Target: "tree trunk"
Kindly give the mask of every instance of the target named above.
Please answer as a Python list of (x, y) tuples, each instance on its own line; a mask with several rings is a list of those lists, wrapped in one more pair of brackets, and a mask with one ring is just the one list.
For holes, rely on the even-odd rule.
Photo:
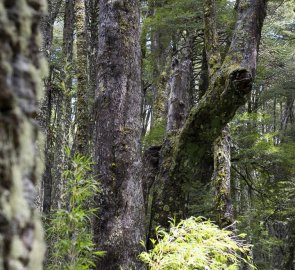
[(57, 109), (57, 116), (56, 135), (53, 172), (52, 195), (52, 208), (55, 209), (61, 207), (61, 202), (60, 197), (62, 193), (63, 186), (62, 179), (62, 172), (64, 171), (67, 164), (67, 160), (65, 156), (65, 146), (68, 146), (71, 114), (71, 98), (70, 93), (72, 86), (72, 76), (71, 74), (73, 57), (74, 23), (75, 17), (74, 12), (75, 0), (68, 0), (65, 2), (64, 15), (63, 44), (62, 51), (62, 59), (64, 80), (62, 83), (63, 86), (61, 91), (59, 91), (56, 105)]
[(230, 139), (229, 132), (226, 126), (222, 131), (222, 135), (218, 137), (214, 143), (214, 171), (212, 179), (215, 195), (215, 201), (216, 221), (218, 225), (222, 228), (226, 227), (233, 224), (234, 219), (233, 214), (233, 209), (231, 197), (231, 160), (230, 143)]
[[(186, 200), (184, 196), (175, 201), (176, 203), (181, 202), (178, 206), (174, 205), (174, 198), (178, 196), (181, 186), (176, 183), (173, 187), (170, 184), (169, 178), (170, 178), (169, 164), (171, 164), (173, 156), (173, 144), (175, 140), (175, 136), (182, 127), (193, 102), (192, 95), (191, 79), (193, 75), (192, 64), (191, 60), (185, 60), (190, 57), (186, 54), (179, 64), (178, 61), (174, 61), (174, 68), (172, 76), (169, 83), (169, 87), (170, 91), (168, 105), (168, 117), (166, 129), (166, 137), (160, 152), (160, 170), (158, 174), (157, 179), (153, 188), (153, 198), (152, 202), (151, 215), (151, 224), (149, 228), (149, 233), (148, 238), (152, 236), (154, 228), (159, 225), (167, 227), (168, 225), (168, 217), (176, 216), (182, 218), (184, 218), (187, 211), (185, 202)], [(178, 208), (178, 213), (169, 211), (172, 204), (174, 209)], [(169, 200), (169, 204), (165, 203)]]
[[(87, 90), (88, 95), (87, 99), (89, 104), (87, 104), (89, 113), (89, 123), (88, 128), (89, 128), (88, 132), (90, 137), (90, 145), (92, 145), (94, 140), (93, 139), (94, 134), (95, 110), (94, 106), (95, 94), (96, 86), (98, 85), (97, 80), (97, 60), (98, 42), (98, 38), (99, 26), (98, 28), (99, 20), (99, 0), (85, 0), (86, 8), (85, 13), (86, 19), (87, 32), (88, 56), (88, 92)], [(90, 147), (90, 151), (89, 155), (93, 155), (94, 151), (93, 147)]]
[(52, 68), (50, 64), (52, 50), (53, 34), (53, 26), (57, 16), (59, 12), (62, 1), (61, 0), (57, 1), (48, 1), (48, 14), (44, 16), (42, 21), (43, 43), (42, 50), (44, 54), (47, 58), (49, 62), (49, 72), (48, 77), (44, 80), (45, 90), (45, 97), (42, 106), (41, 111), (42, 111), (41, 115), (45, 116), (44, 120), (41, 124), (45, 131), (46, 140), (45, 143), (45, 168), (42, 179), (43, 194), (43, 198), (42, 209), (44, 213), (49, 213), (51, 207), (52, 185), (52, 169), (54, 157), (53, 152), (53, 134), (51, 125), (52, 107), (53, 100), (52, 93), (53, 89), (52, 82)]
[[(230, 142), (230, 137), (228, 127), (224, 127), (221, 132), (221, 135), (213, 142), (214, 164), (214, 170), (212, 178), (212, 184), (215, 195), (215, 208), (216, 215), (215, 215), (217, 223), (221, 228), (229, 226), (233, 223), (233, 210), (230, 192), (231, 188), (230, 179), (231, 181)], [(205, 26), (204, 37), (208, 67), (208, 80), (211, 84), (214, 80), (212, 79), (221, 67), (221, 53), (219, 47), (218, 37), (215, 19), (216, 17), (216, 13), (215, 0), (204, 0), (204, 24)]]
[(75, 8), (76, 12), (76, 23), (77, 45), (77, 75), (78, 79), (77, 92), (77, 105), (76, 120), (77, 130), (75, 136), (75, 148), (77, 152), (84, 155), (88, 154), (89, 145), (90, 137), (89, 131), (90, 117), (89, 118), (90, 113), (88, 109), (88, 96), (87, 79), (87, 52), (85, 20), (85, 5), (84, 0), (76, 0)]
[(140, 153), (141, 121), (140, 117), (142, 100), (139, 33), (139, 0), (109, 1), (100, 1), (99, 28), (98, 77), (98, 88), (96, 94), (96, 122), (95, 157), (97, 173), (102, 189), (99, 205), (100, 211), (98, 223), (95, 229), (95, 235), (99, 250), (104, 250), (108, 253), (97, 263), (97, 269), (119, 269), (119, 265), (124, 269), (143, 269), (142, 264), (138, 261), (137, 257), (141, 249), (139, 241), (144, 239), (144, 207), (141, 174), (141, 157)]
[(230, 48), (220, 68), (212, 77), (208, 90), (197, 105), (193, 107), (187, 120), (178, 138), (173, 145), (173, 157), (169, 171), (172, 171), (168, 186), (175, 187), (173, 200), (169, 202), (169, 196), (165, 196), (168, 200), (164, 203), (170, 211), (166, 214), (176, 213), (182, 210), (182, 205), (181, 198), (185, 197), (185, 186), (190, 186), (190, 181), (196, 178), (199, 166), (211, 145), (218, 137), (225, 126), (233, 117), (237, 109), (245, 103), (245, 97), (251, 90), (256, 68), (256, 61), (262, 26), (265, 16), (265, 10), (266, 8), (264, 0), (247, 0), (239, 3), (237, 20)]
[(41, 270), (44, 250), (43, 238), (40, 220), (37, 211), (34, 207), (34, 201), (36, 194), (35, 187), (40, 177), (36, 143), (37, 145), (38, 130), (36, 122), (37, 108), (37, 98), (40, 98), (42, 86), (41, 78), (43, 77), (45, 64), (41, 58), (40, 51), (40, 36), (39, 25), (45, 4), (43, 1), (0, 1), (1, 16), (0, 31), (0, 133), (0, 250), (0, 269), (7, 270)]

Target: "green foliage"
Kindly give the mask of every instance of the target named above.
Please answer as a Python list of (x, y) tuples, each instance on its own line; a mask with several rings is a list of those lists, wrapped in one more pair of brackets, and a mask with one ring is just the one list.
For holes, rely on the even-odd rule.
[(151, 29), (158, 32), (167, 33), (167, 31), (171, 34), (178, 30), (188, 30), (188, 28), (193, 29), (200, 27), (200, 23), (198, 21), (198, 17), (201, 16), (199, 5), (202, 3), (198, 0), (171, 0), (165, 1), (161, 0), (159, 1), (150, 1), (149, 6), (143, 7), (143, 12), (145, 8), (147, 13), (148, 8), (153, 7), (156, 11), (154, 16), (149, 16), (145, 19), (144, 24), (144, 28), (147, 27)]
[(65, 209), (59, 209), (53, 212), (47, 232), (49, 238), (52, 244), (47, 270), (55, 269), (64, 270), (84, 270), (91, 269), (95, 266), (94, 262), (95, 258), (104, 254), (104, 252), (95, 251), (95, 245), (94, 245), (90, 228), (90, 224), (96, 210), (91, 206), (94, 195), (99, 192), (99, 187), (97, 182), (90, 174), (92, 164), (89, 158), (81, 155), (75, 155), (72, 161), (71, 166), (72, 170), (68, 170), (64, 172), (64, 178), (66, 185), (65, 191), (62, 198), (66, 206)]
[(152, 129), (148, 132), (144, 138), (143, 144), (145, 148), (152, 145), (160, 145), (164, 142), (163, 141), (165, 134), (165, 129), (166, 123), (163, 121), (158, 121)]
[[(238, 183), (233, 185), (236, 189), (234, 190), (235, 206), (238, 220), (240, 221), (238, 226), (241, 230), (246, 232), (254, 246), (253, 251), (255, 255), (255, 262), (260, 269), (273, 269), (272, 261), (279, 260), (275, 257), (280, 257), (279, 264), (283, 265), (283, 261), (287, 261), (289, 249), (293, 244), (292, 240), (294, 236), (293, 225), (295, 218), (294, 208), (295, 190), (294, 186), (295, 166), (295, 149), (294, 136), (289, 138), (289, 129), (283, 136), (280, 130), (274, 131), (273, 118), (266, 109), (259, 108), (257, 112), (253, 113), (242, 113), (237, 115), (231, 125), (231, 133), (234, 145), (232, 154), (233, 182)], [(283, 137), (283, 141), (279, 140)]]
[[(250, 263), (252, 257), (248, 256), (251, 246), (246, 244), (231, 232), (223, 229), (219, 229), (216, 225), (209, 221), (205, 221), (201, 218), (190, 217), (189, 219), (183, 220), (177, 225), (173, 221), (171, 224), (170, 232), (157, 228), (156, 233), (157, 239), (151, 239), (154, 246), (152, 251), (140, 253), (140, 258), (149, 266), (151, 270), (175, 270), (184, 269), (188, 270), (193, 269), (200, 270), (204, 270), (208, 269), (213, 270), (237, 270), (241, 262), (247, 263), (251, 269), (257, 269)], [(244, 238), (244, 235), (239, 236)]]

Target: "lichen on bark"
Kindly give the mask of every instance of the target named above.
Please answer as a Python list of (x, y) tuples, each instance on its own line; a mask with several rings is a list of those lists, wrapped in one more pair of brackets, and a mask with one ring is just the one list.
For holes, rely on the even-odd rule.
[(44, 248), (41, 223), (34, 205), (35, 187), (40, 176), (38, 167), (36, 142), (38, 137), (38, 130), (35, 118), (37, 113), (37, 100), (41, 95), (42, 83), (41, 79), (45, 72), (45, 65), (39, 50), (41, 43), (39, 27), (41, 16), (45, 8), (45, 1), (29, 0), (31, 1), (22, 0), (18, 1), (0, 1), (0, 106), (0, 253), (0, 268), (6, 270), (35, 270), (42, 269), (42, 264)]
[(104, 0), (99, 2), (99, 33), (98, 56), (98, 84), (96, 92), (96, 111), (95, 160), (97, 173), (102, 189), (98, 203), (100, 210), (95, 228), (95, 236), (99, 250), (104, 250), (108, 253), (97, 263), (97, 269), (119, 269), (121, 264), (123, 269), (143, 269), (144, 267), (138, 260), (137, 256), (140, 252), (141, 248), (139, 241), (145, 239), (144, 230), (144, 207), (141, 177), (141, 155), (140, 150), (141, 126), (140, 115), (142, 99), (141, 80), (139, 32), (139, 0), (122, 0), (108, 1)]

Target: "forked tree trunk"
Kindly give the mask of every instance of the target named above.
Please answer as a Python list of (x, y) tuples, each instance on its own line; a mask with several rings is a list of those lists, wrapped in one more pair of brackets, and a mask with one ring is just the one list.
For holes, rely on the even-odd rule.
[(7, 270), (41, 270), (44, 250), (41, 225), (37, 211), (34, 207), (35, 187), (40, 177), (36, 143), (38, 132), (36, 120), (37, 110), (37, 98), (40, 98), (42, 86), (41, 78), (43, 77), (45, 64), (41, 58), (40, 47), (40, 36), (39, 25), (45, 2), (39, 0), (31, 1), (0, 1), (1, 18), (0, 29), (0, 160), (0, 269)]
[(120, 265), (124, 269), (142, 269), (141, 263), (139, 263), (137, 257), (141, 249), (139, 241), (144, 239), (144, 207), (141, 176), (141, 156), (140, 152), (141, 122), (140, 116), (142, 99), (141, 80), (139, 32), (139, 0), (118, 0), (112, 1), (100, 0), (99, 29), (98, 76), (98, 86), (96, 94), (96, 118), (95, 159), (98, 178), (101, 184), (101, 199), (99, 203), (100, 210), (99, 217), (95, 231), (95, 235), (99, 250), (103, 250), (108, 253), (97, 263), (97, 269), (120, 269)]
[[(209, 88), (198, 104), (192, 109), (184, 126), (178, 138), (173, 145), (174, 151), (169, 171), (172, 171), (170, 179), (166, 186), (171, 187), (164, 190), (164, 195), (167, 199), (163, 204), (168, 210), (167, 215), (173, 216), (178, 213), (181, 215), (185, 187), (190, 185), (191, 181), (195, 178), (199, 167), (208, 149), (221, 133), (222, 130), (233, 117), (237, 109), (245, 103), (245, 96), (251, 91), (256, 69), (256, 61), (260, 39), (262, 26), (265, 17), (266, 9), (266, 5), (264, 0), (245, 0), (240, 3), (237, 12), (237, 20), (230, 48), (223, 62), (218, 70), (214, 74), (209, 84)], [(175, 194), (172, 201), (170, 194)], [(208, 59), (213, 61), (213, 68), (215, 59)], [(207, 65), (211, 65), (210, 60)]]

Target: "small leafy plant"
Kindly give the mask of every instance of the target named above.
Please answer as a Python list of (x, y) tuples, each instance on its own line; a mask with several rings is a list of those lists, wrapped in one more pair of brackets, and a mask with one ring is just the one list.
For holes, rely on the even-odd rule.
[(48, 270), (54, 269), (65, 270), (83, 270), (92, 269), (96, 257), (101, 256), (105, 253), (96, 251), (91, 232), (91, 221), (97, 208), (91, 207), (94, 196), (99, 190), (99, 186), (96, 180), (90, 175), (91, 167), (91, 159), (81, 155), (75, 155), (72, 160), (71, 169), (64, 172), (64, 179), (66, 187), (62, 199), (65, 205), (64, 209), (59, 209), (53, 212), (50, 222), (50, 226), (47, 232), (48, 236), (53, 244), (52, 250), (49, 254), (49, 262), (46, 268)]
[(221, 270), (238, 270), (241, 262), (248, 264), (251, 269), (257, 269), (251, 263), (251, 257), (247, 255), (249, 253), (251, 246), (244, 243), (240, 238), (246, 235), (235, 236), (232, 232), (223, 229), (219, 229), (218, 226), (209, 221), (205, 221), (201, 218), (192, 217), (182, 221), (176, 226), (175, 221), (171, 222), (171, 227), (168, 232), (159, 228), (156, 229), (156, 235), (157, 239), (151, 239), (154, 248), (148, 252), (144, 252), (140, 254), (140, 259), (148, 265), (151, 270)]

